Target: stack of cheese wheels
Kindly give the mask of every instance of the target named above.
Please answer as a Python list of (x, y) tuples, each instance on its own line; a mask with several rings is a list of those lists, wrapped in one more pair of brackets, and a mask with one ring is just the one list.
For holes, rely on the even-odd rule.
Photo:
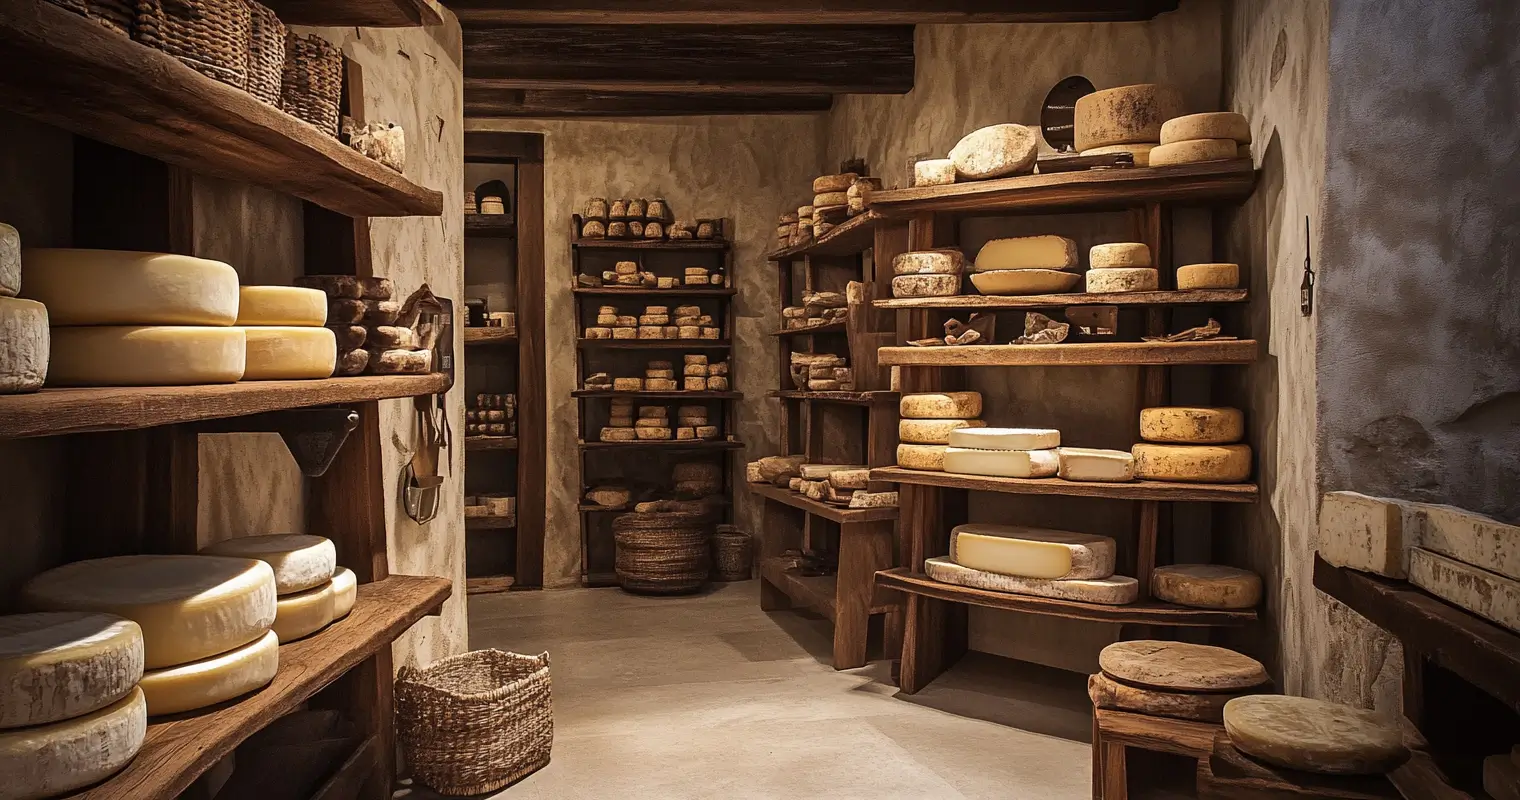
[(272, 630), (282, 645), (314, 634), (348, 613), (354, 604), (356, 585), (352, 572), (337, 567), (334, 543), (324, 537), (299, 534), (276, 534), (233, 538), (206, 546), (201, 553), (208, 555), (255, 559), (268, 565), (273, 572), (277, 601)]
[(1179, 291), (1214, 290), (1235, 289), (1240, 285), (1239, 264), (1229, 263), (1200, 263), (1178, 267), (1176, 274), (1176, 286)]
[(1165, 122), (1160, 129), (1160, 145), (1150, 152), (1150, 166), (1162, 166), (1224, 160), (1250, 156), (1251, 131), (1249, 122), (1243, 115), (1233, 112), (1212, 112), (1175, 117)]
[(1161, 128), (1166, 121), (1183, 114), (1184, 106), (1180, 91), (1172, 87), (1154, 84), (1140, 84), (1103, 90), (1079, 98), (1075, 104), (1074, 125), (1074, 145), (1083, 156), (1131, 153), (1136, 167), (1155, 166), (1154, 151), (1161, 139)]
[(268, 380), (320, 379), (332, 376), (338, 359), (335, 332), (326, 328), (328, 304), (325, 292), (313, 288), (278, 286), (242, 286), (240, 292), (237, 326), (243, 327), (247, 341), (246, 364), (243, 381)]
[(855, 172), (819, 176), (813, 182), (812, 187), (814, 194), (812, 206), (813, 234), (815, 238), (827, 233), (834, 225), (848, 217), (849, 191), (859, 177)]
[(373, 374), (410, 374), (426, 372), (431, 366), (431, 351), (422, 348), (412, 328), (395, 325), (400, 312), (400, 304), (393, 299), (394, 285), (390, 279), (373, 277), (365, 278), (346, 275), (323, 275), (296, 278), (297, 286), (323, 291), (327, 298), (327, 326), (336, 337), (337, 361), (333, 375), (352, 376), (367, 372)]
[(1026, 295), (1067, 292), (1081, 281), (1077, 244), (1070, 239), (1053, 234), (990, 240), (980, 249), (975, 259), (971, 282), (983, 295)]
[(1131, 453), (1123, 451), (1093, 448), (1061, 447), (1058, 451), (1058, 476), (1065, 480), (1081, 482), (1127, 482), (1135, 479), (1134, 459)]
[(51, 335), (47, 384), (62, 386), (141, 386), (231, 383), (243, 378), (247, 344), (243, 330), (235, 325), (239, 304), (238, 275), (225, 263), (179, 255), (118, 251), (70, 249), (29, 249), (22, 252), (22, 295), (46, 306)]
[(1091, 293), (1124, 293), (1156, 291), (1159, 285), (1158, 270), (1154, 268), (1149, 247), (1142, 243), (1111, 243), (1097, 245), (1090, 249), (1090, 268), (1086, 274), (1086, 292)]
[(981, 419), (982, 399), (978, 392), (964, 392), (907, 394), (900, 399), (899, 445), (897, 451), (898, 466), (908, 469), (940, 471), (945, 470), (945, 459), (951, 433), (956, 430), (986, 427)]
[(1047, 478), (1056, 475), (1058, 467), (1057, 448), (1060, 443), (1060, 431), (1051, 429), (969, 427), (952, 431), (949, 435), (944, 458), (944, 471), (951, 473), (1014, 478)]
[(34, 393), (43, 386), (47, 376), (50, 340), (47, 310), (43, 303), (17, 298), (21, 283), (21, 256), (19, 235), (14, 227), (0, 223), (0, 394)]
[(949, 556), (927, 559), (924, 571), (934, 580), (982, 589), (1104, 605), (1122, 605), (1134, 602), (1138, 595), (1138, 583), (1134, 578), (1115, 575), (1116, 544), (1112, 538), (1084, 533), (1008, 525), (968, 524), (951, 529)]
[(1227, 704), (1241, 697), (1270, 691), (1269, 678), (1264, 667), (1255, 659), (1224, 648), (1171, 641), (1137, 640), (1108, 645), (1099, 655), (1100, 672), (1089, 679), (1089, 693), (1095, 707), (1149, 715), (1218, 723), (1223, 720)]
[(267, 685), (278, 669), (278, 638), (271, 628), (276, 618), (276, 588), (273, 570), (264, 561), (199, 555), (137, 555), (75, 562), (38, 575), (22, 587), (23, 598), (30, 607), (46, 610), (89, 611), (116, 615), (137, 622), (143, 637), (145, 671), (140, 682), (149, 715), (180, 713), (226, 701)]
[(1141, 442), (1132, 447), (1136, 477), (1146, 480), (1215, 483), (1238, 483), (1248, 479), (1251, 472), (1251, 448), (1238, 442), (1244, 437), (1244, 419), (1241, 410), (1229, 408), (1186, 407), (1155, 407), (1141, 410)]
[(895, 257), (892, 264), (894, 277), (892, 283), (894, 297), (915, 297), (954, 296), (960, 294), (965, 263), (964, 255), (957, 249), (941, 249), (937, 250), (905, 252)]
[(142, 747), (146, 730), (147, 708), (143, 692), (136, 686), (143, 675), (144, 643), (142, 631), (135, 622), (113, 615), (88, 612), (45, 612), (0, 617), (0, 775), (6, 776), (0, 795), (9, 798), (41, 798), (63, 794), (103, 780), (127, 764)]
[[(1241, 753), (1283, 768), (1332, 775), (1380, 775), (1399, 767), (1409, 756), (1399, 721), (1392, 717), (1371, 711), (1309, 698), (1277, 695), (1259, 695), (1232, 699), (1223, 708), (1222, 721), (1232, 746)], [(1496, 797), (1514, 796), (1514, 786), (1506, 786)]]

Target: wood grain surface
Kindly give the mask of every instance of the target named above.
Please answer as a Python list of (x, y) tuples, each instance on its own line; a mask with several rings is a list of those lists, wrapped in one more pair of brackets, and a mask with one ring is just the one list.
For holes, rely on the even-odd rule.
[(1098, 497), (1126, 500), (1200, 502), (1226, 502), (1249, 503), (1258, 500), (1258, 487), (1254, 484), (1205, 484), (1141, 481), (1119, 483), (1070, 481), (1058, 478), (1029, 479), (966, 475), (924, 470), (911, 470), (898, 467), (873, 468), (872, 479), (895, 483), (1016, 494)]
[(1144, 342), (1007, 345), (975, 345), (932, 347), (884, 347), (880, 349), (880, 362), (885, 365), (962, 367), (975, 366), (1132, 366), (1155, 365), (1215, 365), (1251, 363), (1257, 359), (1258, 343), (1254, 339), (1192, 342)]

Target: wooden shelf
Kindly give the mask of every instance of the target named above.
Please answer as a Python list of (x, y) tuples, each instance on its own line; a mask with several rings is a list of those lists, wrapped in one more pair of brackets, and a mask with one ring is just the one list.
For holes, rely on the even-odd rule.
[(694, 450), (707, 449), (728, 450), (743, 449), (743, 442), (724, 440), (647, 440), (631, 442), (592, 442), (580, 441), (579, 446), (582, 451), (600, 450), (641, 449)]
[(1226, 611), (1191, 608), (1164, 603), (1144, 602), (1121, 606), (1112, 606), (991, 591), (938, 582), (924, 574), (911, 571), (905, 567), (877, 572), (878, 587), (941, 600), (996, 609), (1068, 618), (1123, 624), (1149, 624), (1165, 626), (1205, 627), (1245, 625), (1257, 619), (1256, 611)]
[(586, 503), (583, 503), (578, 506), (578, 511), (582, 513), (626, 513), (632, 511), (633, 504), (615, 507), (609, 507)]
[(726, 251), (732, 246), (728, 240), (662, 240), (574, 239), (571, 246), (582, 249), (617, 250), (691, 251)]
[(516, 580), (514, 576), (493, 576), (483, 577), (467, 578), (465, 582), (467, 595), (504, 593), (512, 589)]
[(804, 244), (775, 251), (767, 255), (768, 260), (779, 262), (788, 262), (810, 256), (847, 256), (857, 254), (874, 246), (875, 223), (884, 217), (873, 210), (850, 218), (818, 239), (811, 239)]
[(509, 515), (493, 515), (477, 517), (464, 517), (466, 530), (504, 530), (516, 528), (517, 519), (515, 514)]
[(691, 297), (731, 297), (737, 294), (737, 288), (726, 286), (714, 286), (706, 288), (696, 287), (685, 287), (669, 289), (649, 289), (638, 287), (607, 287), (575, 287), (572, 292), (576, 295), (605, 297), (628, 296), (653, 298), (668, 297), (672, 298)]
[(427, 0), (343, 0), (339, 3), (332, 0), (269, 0), (265, 3), (285, 24), (330, 27), (408, 27), (441, 25), (442, 18)]
[(465, 436), (466, 451), (505, 450), (516, 450), (518, 446), (518, 439), (514, 436), (480, 435)]
[(584, 349), (728, 349), (731, 345), (729, 340), (725, 339), (581, 339), (576, 340), (578, 346)]
[(241, 699), (203, 710), (150, 721), (142, 750), (124, 770), (93, 788), (70, 797), (80, 800), (171, 800), (245, 739), (281, 716), (297, 709), (303, 702), (349, 670), (383, 649), (422, 617), (436, 614), (452, 592), (450, 582), (444, 578), (397, 575), (359, 586), (356, 604), (350, 615), (313, 636), (279, 647), (279, 671), (271, 684)]
[(499, 327), (464, 327), (463, 332), (464, 345), (516, 345), (518, 341), (518, 335), (515, 329), (510, 329)]
[(17, 0), (0, 5), (0, 106), (64, 129), (206, 175), (269, 188), (353, 217), (439, 216), (444, 208), (441, 193), (419, 185), (250, 94), (201, 75), (165, 53), (133, 41), (45, 0)]
[(884, 218), (903, 218), (922, 213), (956, 213), (989, 214), (1016, 212), (1056, 213), (1129, 208), (1156, 202), (1190, 205), (1241, 201), (1250, 195), (1255, 185), (1255, 171), (1251, 159), (1235, 159), (1226, 161), (1151, 168), (1129, 168), (1028, 175), (993, 180), (873, 192), (871, 210)]
[(746, 483), (747, 487), (752, 493), (804, 511), (808, 513), (839, 524), (860, 523), (895, 520), (898, 516), (898, 507), (858, 509), (849, 509), (812, 500), (789, 489), (768, 484)]
[(1258, 343), (1254, 340), (1212, 341), (1164, 343), (1138, 342), (1074, 344), (988, 345), (921, 347), (904, 346), (879, 348), (878, 363), (888, 366), (928, 366), (951, 367), (992, 366), (1108, 366), (1245, 364), (1257, 360)]
[(406, 376), (374, 376), (170, 387), (121, 387), (48, 389), (32, 394), (0, 396), (0, 439), (137, 429), (307, 407), (399, 398), (447, 392), (452, 384), (445, 373)]
[(794, 336), (801, 336), (819, 334), (842, 334), (847, 332), (847, 322), (842, 320), (798, 329), (784, 329), (775, 331), (770, 335), (779, 337)]
[(1037, 309), (1092, 305), (1110, 305), (1133, 306), (1225, 304), (1245, 302), (1249, 297), (1246, 289), (1233, 290), (1160, 291), (1150, 292), (1092, 294), (1084, 293), (1008, 296), (966, 295), (947, 297), (881, 299), (873, 302), (874, 307), (888, 309)]
[(571, 395), (578, 398), (617, 398), (695, 400), (729, 400), (742, 399), (743, 395), (739, 392), (699, 391), (675, 391), (667, 392), (596, 390), (575, 390)]
[[(838, 575), (804, 576), (796, 569), (786, 566), (785, 559), (769, 558), (760, 561), (760, 574), (763, 579), (782, 592), (796, 605), (810, 610), (826, 618), (831, 622), (836, 622), (838, 602)], [(879, 614), (894, 610), (894, 604), (880, 604), (869, 608), (869, 614)]]
[(816, 402), (859, 405), (870, 405), (878, 403), (896, 403), (900, 397), (899, 392), (887, 391), (823, 391), (778, 390), (770, 392), (769, 396), (775, 398)]
[(477, 213), (464, 215), (464, 230), (466, 238), (515, 238), (517, 232), (516, 219), (514, 215), (506, 214), (483, 214)]
[(1251, 503), (1258, 501), (1258, 487), (1254, 484), (1216, 484), (1149, 481), (1118, 482), (1077, 482), (1058, 478), (1026, 479), (969, 475), (932, 471), (911, 470), (898, 467), (885, 467), (871, 470), (871, 479), (895, 483), (1013, 494), (1091, 497), (1131, 500), (1182, 502), (1218, 502)]

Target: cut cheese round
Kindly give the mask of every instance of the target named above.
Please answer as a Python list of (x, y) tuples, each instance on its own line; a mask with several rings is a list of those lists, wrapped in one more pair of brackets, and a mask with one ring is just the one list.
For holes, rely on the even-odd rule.
[(1124, 293), (1154, 291), (1159, 287), (1159, 277), (1158, 270), (1151, 268), (1100, 268), (1089, 270), (1086, 274), (1086, 288), (1088, 293)]
[(913, 186), (917, 187), (924, 186), (947, 185), (955, 183), (956, 175), (956, 168), (954, 162), (948, 159), (932, 159), (920, 160), (914, 164), (914, 177)]
[(1238, 146), (1235, 141), (1228, 139), (1204, 139), (1177, 142), (1158, 146), (1150, 153), (1150, 166), (1157, 167), (1235, 159), (1238, 155)]
[(1247, 609), (1255, 607), (1261, 599), (1262, 585), (1259, 576), (1249, 571), (1228, 566), (1204, 564), (1188, 564), (1157, 567), (1152, 572), (1152, 591), (1158, 599), (1186, 606), (1213, 609)]
[(893, 278), (892, 282), (893, 296), (901, 298), (949, 296), (958, 295), (961, 285), (961, 276), (957, 274), (922, 274), (920, 275), (901, 275)]
[(1003, 296), (1016, 296), (1067, 292), (1081, 282), (1082, 277), (1079, 273), (1055, 270), (1037, 269), (1020, 269), (972, 273), (970, 279), (977, 290), (984, 295)]
[(49, 386), (170, 386), (237, 382), (243, 375), (246, 363), (247, 340), (242, 327), (183, 327), (173, 326), (111, 327), (55, 327), (51, 329), (51, 350), (47, 381)]
[(247, 341), (246, 364), (243, 381), (317, 379), (330, 377), (335, 369), (337, 356), (335, 335), (326, 327), (287, 327), (244, 327)]
[(1133, 158), (1133, 164), (1137, 167), (1149, 167), (1149, 154), (1157, 145), (1153, 143), (1132, 143), (1106, 146), (1094, 148), (1080, 152), (1080, 156), (1088, 156), (1111, 155), (1122, 153), (1129, 153)]
[(47, 377), (50, 357), (50, 335), (48, 314), (44, 305), (35, 301), (0, 296), (0, 394), (28, 393), (41, 389)]
[(240, 326), (324, 326), (327, 319), (328, 300), (325, 293), (317, 289), (283, 286), (242, 286), (236, 323)]
[(1050, 235), (995, 239), (988, 242), (978, 251), (973, 268), (979, 272), (1002, 270), (1040, 269), (1054, 270), (1073, 269), (1078, 265), (1078, 249), (1075, 241), (1065, 237)]
[(855, 173), (844, 173), (840, 174), (828, 175), (816, 177), (812, 184), (812, 191), (816, 194), (821, 194), (841, 192), (846, 192), (855, 182), (859, 176)]
[(1162, 126), (1160, 133), (1160, 143), (1164, 145), (1185, 141), (1212, 139), (1228, 139), (1240, 144), (1250, 145), (1252, 139), (1249, 120), (1243, 115), (1235, 112), (1208, 112), (1183, 116), (1168, 120)]
[(1239, 409), (1230, 408), (1190, 407), (1155, 407), (1142, 409), (1140, 417), (1140, 437), (1149, 442), (1198, 444), (1227, 444), (1240, 441), (1244, 435), (1244, 415)]
[(18, 294), (21, 282), (20, 238), (17, 230), (8, 224), (0, 223), (0, 297), (13, 297)]
[(946, 557), (927, 559), (924, 565), (926, 574), (936, 581), (986, 590), (1080, 602), (1117, 606), (1133, 603), (1138, 597), (1138, 582), (1132, 577), (1116, 575), (1101, 579), (1067, 580), (1052, 581), (1011, 576), (977, 570), (957, 564)]
[(1237, 692), (1261, 686), (1269, 680), (1266, 669), (1256, 659), (1225, 648), (1181, 642), (1150, 640), (1116, 642), (1104, 648), (1099, 655), (1099, 665), (1103, 672), (1116, 680), (1135, 686), (1166, 691), (1219, 692)]
[(276, 592), (273, 571), (265, 562), (247, 559), (195, 555), (133, 555), (74, 562), (40, 574), (26, 583), (21, 593), (29, 606), (44, 610), (97, 611), (132, 619), (141, 627), (144, 643), (144, 668), (151, 670), (195, 661), (240, 647), (262, 636), (274, 622)]
[(1141, 443), (1133, 446), (1132, 451), (1135, 461), (1135, 475), (1141, 479), (1185, 482), (1234, 483), (1246, 481), (1251, 475), (1251, 448), (1243, 444), (1221, 445), (1172, 445)]
[(1142, 243), (1110, 243), (1093, 246), (1090, 250), (1090, 266), (1095, 269), (1153, 267), (1149, 247)]
[(1220, 723), (1225, 705), (1231, 700), (1242, 695), (1234, 693), (1167, 692), (1131, 686), (1114, 680), (1100, 672), (1089, 676), (1088, 692), (1095, 708), (1113, 709), (1148, 715)]
[(1281, 767), (1325, 774), (1383, 774), (1402, 764), (1410, 755), (1403, 741), (1401, 726), (1395, 719), (1371, 711), (1309, 698), (1278, 695), (1257, 695), (1231, 700), (1223, 709), (1223, 724), (1233, 746), (1243, 753)]
[(1032, 172), (1038, 153), (1039, 133), (1033, 128), (1016, 124), (1000, 124), (979, 129), (965, 136), (948, 153), (955, 167), (958, 179), (982, 180)]
[(966, 428), (982, 428), (986, 423), (978, 419), (902, 419), (899, 423), (899, 439), (904, 442), (919, 444), (948, 444), (952, 432)]
[(1066, 480), (1084, 482), (1126, 482), (1135, 478), (1135, 460), (1131, 453), (1114, 450), (1068, 447), (1062, 447), (1058, 449), (1059, 463), (1058, 476)]
[(941, 274), (959, 275), (964, 271), (965, 259), (961, 251), (953, 249), (941, 249), (939, 250), (905, 252), (895, 257), (892, 262), (894, 275), (900, 276), (909, 275)]
[(276, 676), (279, 659), (279, 638), (271, 629), (252, 642), (225, 653), (191, 663), (146, 672), (139, 685), (146, 696), (148, 715), (155, 716), (179, 713), (202, 708), (232, 699), (267, 685)]
[(1077, 150), (1083, 152), (1110, 145), (1159, 142), (1161, 127), (1168, 120), (1182, 115), (1185, 109), (1181, 93), (1173, 87), (1155, 84), (1140, 84), (1098, 91), (1079, 98), (1075, 104), (1074, 123), (1074, 143)]
[(29, 800), (59, 796), (104, 780), (128, 764), (141, 748), (146, 735), (147, 717), (144, 693), (133, 687), (126, 697), (107, 707), (88, 715), (48, 725), (0, 733), (0, 774), (6, 777), (0, 791), (7, 800)]
[(951, 447), (987, 450), (1018, 451), (1035, 451), (1052, 449), (1060, 446), (1060, 431), (1052, 429), (996, 428), (979, 427), (951, 432), (948, 442)]
[(328, 583), (337, 568), (335, 546), (330, 540), (320, 536), (299, 534), (275, 534), (232, 538), (209, 545), (201, 550), (202, 554), (256, 559), (269, 564), (274, 573), (277, 594), (284, 595), (300, 592)]
[(943, 471), (947, 447), (943, 445), (899, 444), (897, 450), (897, 460), (898, 466), (907, 469), (934, 471)]
[(976, 523), (957, 526), (951, 530), (949, 559), (960, 565), (992, 573), (1045, 580), (1099, 579), (1111, 576), (1115, 569), (1116, 545), (1112, 538), (1089, 534), (1031, 527)]
[(982, 397), (978, 392), (966, 391), (962, 392), (906, 394), (900, 399), (900, 416), (910, 419), (974, 419), (980, 416), (982, 409)]
[(25, 277), (22, 295), (46, 304), (54, 326), (99, 325), (157, 325), (230, 326), (236, 321), (239, 307), (238, 273), (226, 263), (180, 255), (106, 250), (66, 249), (29, 249), (22, 252)]
[(1058, 458), (1055, 450), (987, 450), (957, 447), (952, 445), (946, 448), (943, 470), (949, 473), (1018, 478), (1042, 478), (1055, 476), (1058, 466)]
[(44, 612), (0, 617), (0, 729), (41, 725), (79, 717), (113, 704), (130, 693), (143, 673), (144, 650), (141, 628), (130, 620), (107, 614), (83, 612)]
[(339, 567), (334, 573), (331, 581), (334, 593), (334, 620), (341, 619), (351, 613), (357, 598), (357, 582), (356, 575), (350, 570), (344, 567)]
[(278, 599), (276, 617), (272, 630), (282, 644), (300, 639), (320, 631), (332, 622), (336, 615), (336, 595), (331, 580), (322, 585), (304, 592), (283, 596)]
[(1236, 289), (1239, 284), (1239, 268), (1237, 264), (1225, 263), (1207, 263), (1179, 267), (1176, 274), (1177, 289), (1181, 291), (1209, 289)]

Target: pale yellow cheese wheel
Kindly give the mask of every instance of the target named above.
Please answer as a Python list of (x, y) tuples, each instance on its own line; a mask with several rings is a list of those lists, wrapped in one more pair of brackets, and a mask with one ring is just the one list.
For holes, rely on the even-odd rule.
[(276, 617), (272, 629), (281, 644), (297, 640), (318, 632), (331, 623), (336, 615), (336, 594), (332, 582), (328, 581), (314, 589), (278, 597)]
[(898, 466), (907, 469), (934, 471), (944, 471), (944, 463), (947, 447), (943, 445), (905, 444), (898, 444), (897, 455)]
[(315, 289), (285, 286), (242, 286), (236, 324), (240, 326), (322, 326), (327, 322), (328, 300), (325, 292)]
[(334, 619), (341, 619), (349, 614), (355, 605), (357, 597), (357, 581), (355, 573), (344, 567), (339, 567), (335, 572), (332, 579), (332, 583), (334, 594)]
[(163, 386), (230, 383), (243, 378), (246, 362), (247, 339), (243, 328), (227, 327), (152, 326), (136, 327), (100, 326), (96, 327), (55, 327), (51, 329), (51, 350), (47, 381), (49, 386)]
[(46, 304), (53, 326), (100, 325), (140, 326), (153, 325), (231, 326), (237, 317), (240, 298), (237, 272), (226, 263), (180, 255), (126, 251), (40, 248), (22, 250), (22, 296)]
[(1168, 120), (1161, 128), (1160, 141), (1163, 145), (1184, 141), (1206, 139), (1229, 139), (1241, 144), (1250, 144), (1252, 140), (1249, 121), (1244, 115), (1234, 112), (1209, 112), (1183, 116)]
[(1172, 144), (1161, 145), (1152, 150), (1150, 156), (1150, 167), (1158, 167), (1234, 159), (1238, 157), (1238, 144), (1232, 139), (1204, 139), (1177, 142)]
[(1140, 443), (1133, 446), (1132, 451), (1135, 461), (1135, 476), (1142, 480), (1213, 483), (1236, 483), (1246, 481), (1251, 475), (1251, 448), (1243, 444), (1217, 445), (1180, 445)]
[(1143, 409), (1140, 416), (1140, 432), (1143, 439), (1150, 442), (1190, 444), (1228, 444), (1240, 441), (1244, 435), (1244, 415), (1239, 409), (1218, 407), (1154, 407)]
[(948, 444), (952, 432), (966, 428), (983, 428), (987, 423), (978, 419), (965, 420), (961, 419), (902, 419), (899, 423), (899, 437), (902, 442), (921, 444)]
[(900, 401), (900, 416), (909, 419), (974, 419), (980, 417), (982, 410), (982, 396), (977, 392), (969, 391), (941, 393), (916, 393), (903, 395)]
[(332, 331), (325, 327), (253, 327), (245, 328), (247, 343), (246, 366), (242, 381), (317, 379), (330, 377), (336, 365), (336, 340)]
[(1090, 250), (1089, 263), (1091, 268), (1147, 268), (1153, 266), (1149, 247), (1142, 243), (1107, 243), (1093, 246)]
[(1237, 264), (1229, 263), (1203, 263), (1179, 267), (1176, 274), (1177, 287), (1179, 291), (1214, 289), (1236, 289), (1239, 285), (1239, 268)]
[(202, 708), (238, 697), (268, 684), (277, 675), (279, 659), (279, 639), (272, 629), (244, 646), (199, 661), (146, 672), (139, 686), (146, 696), (148, 715), (153, 716), (180, 713)]
[(1165, 121), (1182, 115), (1186, 111), (1181, 92), (1173, 87), (1156, 84), (1139, 84), (1098, 91), (1079, 98), (1075, 104), (1074, 123), (1074, 145), (1079, 152), (1117, 144), (1152, 143), (1160, 141), (1160, 130)]

